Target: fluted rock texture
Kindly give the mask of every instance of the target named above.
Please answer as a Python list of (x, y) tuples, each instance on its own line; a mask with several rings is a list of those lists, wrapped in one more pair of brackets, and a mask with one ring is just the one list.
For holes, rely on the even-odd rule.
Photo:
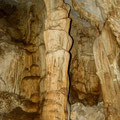
[[(73, 37), (74, 42), (73, 46), (72, 53), (76, 53), (76, 56), (73, 54), (72, 62), (75, 64), (71, 64), (71, 71), (75, 71), (70, 73), (71, 75), (71, 100), (74, 104), (76, 101), (80, 101), (83, 103), (87, 105), (87, 104), (91, 105), (96, 103), (95, 102), (101, 101), (101, 98), (97, 96), (101, 96), (101, 92), (100, 89), (102, 88), (103, 99), (105, 104), (104, 103), (105, 113), (106, 119), (113, 120), (119, 120), (119, 106), (118, 104), (120, 91), (119, 93), (119, 39), (120, 33), (119, 29), (120, 23), (120, 4), (119, 0), (113, 0), (107, 1), (97, 0), (93, 1), (85, 0), (84, 1), (80, 0), (71, 0), (71, 2), (67, 0), (66, 0), (71, 6), (71, 15), (78, 20), (79, 19), (78, 25), (74, 25), (74, 18), (72, 24), (73, 24), (75, 28), (76, 29), (71, 30), (71, 34)], [(92, 51), (93, 45), (94, 43), (94, 48)], [(95, 61), (96, 65), (94, 63), (94, 59), (95, 57)], [(96, 74), (96, 71), (98, 76), (97, 78)], [(95, 87), (92, 87), (92, 83)], [(80, 22), (80, 27), (78, 27), (79, 24)], [(76, 48), (80, 48), (78, 49), (76, 51)], [(94, 82), (89, 82), (91, 81), (96, 81)], [(93, 33), (92, 35), (89, 33)], [(91, 60), (93, 60), (92, 62), (91, 64)], [(79, 65), (80, 63), (80, 67), (78, 67)], [(94, 72), (92, 72), (93, 70), (94, 68)], [(76, 31), (74, 30), (77, 29)], [(82, 34), (85, 33), (87, 34)], [(88, 44), (86, 43), (89, 42)], [(100, 86), (101, 83), (101, 88)], [(94, 56), (93, 55), (94, 52)]]
[(46, 50), (46, 79), (42, 80), (40, 83), (40, 120), (66, 120), (68, 119), (67, 112), (68, 93), (69, 87), (68, 68), (70, 56), (69, 51), (70, 49), (72, 44), (72, 40), (68, 32), (69, 32), (70, 20), (68, 17), (69, 11), (70, 9), (68, 5), (63, 2), (63, 0), (44, 0), (46, 5), (47, 13), (45, 24), (44, 38)]
[[(44, 0), (0, 0), (0, 120), (65, 120), (69, 119), (76, 120), (94, 120), (99, 119), (104, 120), (103, 109), (104, 107), (105, 120), (120, 120), (120, 108), (119, 104), (120, 94), (119, 82), (120, 76), (119, 60), (120, 48), (120, 0)], [(105, 102), (102, 105), (98, 102)]]
[[(116, 23), (118, 25), (116, 29), (116, 25), (115, 24), (113, 26), (112, 24), (108, 18), (108, 20), (103, 30), (102, 29), (102, 33), (99, 38), (98, 37), (94, 44), (94, 53), (96, 64), (97, 69), (97, 73), (101, 81), (101, 83), (103, 95), (104, 100), (105, 104), (105, 109), (106, 119), (111, 120), (119, 120), (120, 118), (120, 107), (119, 103), (120, 95), (120, 81), (119, 83), (120, 75), (119, 62), (120, 52), (119, 43), (118, 43), (120, 39), (119, 40), (119, 36), (120, 34), (117, 34), (118, 31), (118, 33), (120, 32), (118, 28), (120, 28), (120, 27), (119, 23), (117, 23), (119, 20), (117, 22), (116, 18), (113, 18), (112, 21), (115, 20)], [(113, 30), (117, 30), (115, 35), (114, 36), (114, 31)], [(114, 26), (115, 25), (115, 28)], [(112, 26), (112, 29), (111, 27)]]
[[(35, 115), (31, 118), (29, 118), (29, 114), (25, 113), (26, 112), (34, 113), (38, 111), (39, 107), (38, 102), (39, 104), (39, 88), (40, 78), (42, 78), (45, 71), (44, 57), (45, 53), (45, 49), (43, 37), (43, 33), (44, 7), (44, 2), (42, 1), (16, 1), (12, 0), (10, 1), (4, 0), (6, 1), (2, 0), (0, 2), (0, 112), (1, 116), (3, 113), (3, 119), (16, 119), (17, 117), (9, 118), (13, 113), (17, 115), (17, 113), (11, 111), (14, 111), (12, 110), (18, 107), (22, 108), (21, 113), (22, 114), (21, 118), (18, 117), (18, 119), (30, 119), (34, 119)], [(8, 116), (4, 114), (11, 112)], [(25, 115), (27, 117), (24, 117), (24, 113)], [(39, 4), (39, 6), (36, 5)]]

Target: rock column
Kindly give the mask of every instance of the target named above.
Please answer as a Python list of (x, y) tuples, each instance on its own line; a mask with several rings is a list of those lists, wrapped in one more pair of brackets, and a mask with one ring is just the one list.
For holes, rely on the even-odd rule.
[(65, 1), (61, 0), (44, 0), (46, 5), (47, 15), (47, 17), (45, 23), (44, 39), (45, 43), (46, 51), (46, 78), (42, 80), (41, 79), (40, 86), (40, 120), (66, 120), (68, 119), (67, 114), (67, 105), (68, 87), (68, 68), (70, 56), (69, 51), (71, 47), (72, 43), (72, 40), (70, 36), (69, 35), (69, 30), (70, 20), (68, 17), (69, 11), (70, 9), (68, 5), (63, 2)]
[(102, 33), (99, 38), (95, 41), (94, 46), (94, 54), (96, 65), (97, 71), (97, 75), (99, 76), (101, 84), (103, 96), (104, 101), (105, 115), (105, 120), (120, 120), (120, 103), (119, 105), (120, 97), (120, 70), (119, 66), (120, 60), (120, 49), (115, 37), (111, 31), (108, 25), (105, 25), (104, 29), (103, 29)]

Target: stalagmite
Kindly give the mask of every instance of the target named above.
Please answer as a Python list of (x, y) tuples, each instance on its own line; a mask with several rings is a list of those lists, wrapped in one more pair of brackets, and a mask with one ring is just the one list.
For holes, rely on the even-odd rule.
[(46, 79), (40, 81), (40, 120), (66, 120), (68, 119), (67, 114), (67, 110), (68, 82), (68, 67), (70, 56), (69, 51), (71, 47), (72, 43), (72, 40), (70, 36), (69, 35), (69, 30), (70, 20), (68, 17), (69, 11), (70, 9), (68, 5), (63, 2), (63, 0), (44, 0), (46, 5), (47, 13), (47, 17), (45, 23), (44, 39), (45, 43), (46, 51)]

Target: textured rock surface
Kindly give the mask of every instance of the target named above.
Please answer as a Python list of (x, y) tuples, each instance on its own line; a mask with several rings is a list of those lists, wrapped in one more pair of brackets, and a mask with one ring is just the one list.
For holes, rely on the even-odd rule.
[(67, 112), (68, 111), (67, 107), (68, 95), (69, 85), (68, 80), (69, 82), (68, 75), (68, 67), (70, 56), (69, 51), (71, 47), (72, 43), (72, 40), (68, 33), (70, 24), (70, 20), (68, 17), (69, 11), (70, 9), (68, 5), (63, 2), (63, 0), (44, 0), (46, 5), (47, 13), (45, 25), (44, 38), (46, 50), (46, 79), (42, 80), (40, 83), (40, 120), (66, 120), (68, 119)]
[[(28, 114), (24, 112), (32, 112), (30, 116), (34, 113), (38, 111), (39, 93), (39, 86), (40, 78), (42, 78), (44, 74), (45, 70), (44, 58), (45, 52), (45, 47), (43, 41), (43, 34), (44, 6), (44, 2), (40, 0), (40, 1), (14, 1), (1, 0), (0, 3), (0, 69), (0, 113), (2, 114), (6, 113), (2, 118), (6, 120), (11, 119), (30, 119), (34, 120), (32, 119), (36, 116), (30, 118)], [(11, 112), (11, 111), (16, 108), (18, 107), (22, 108), (21, 113), (25, 113), (25, 118), (23, 114), (20, 118), (14, 115), (17, 115), (17, 111), (15, 111)], [(38, 7), (37, 4), (41, 4)], [(13, 116), (13, 118), (10, 117)]]
[(11, 112), (8, 114), (0, 115), (0, 120), (39, 120), (39, 114), (35, 113), (28, 113), (21, 110), (20, 108), (17, 108), (15, 109)]
[(103, 92), (103, 96), (105, 103), (105, 107), (106, 119), (115, 120), (119, 120), (120, 118), (120, 109), (119, 102), (120, 96), (119, 77), (120, 73), (119, 64), (119, 59), (120, 49), (116, 39), (118, 38), (114, 36), (110, 29), (110, 27), (106, 24), (105, 28), (104, 28), (100, 37), (95, 41), (94, 46), (94, 53), (96, 64), (97, 69), (97, 73), (101, 81), (102, 90)]
[[(102, 105), (90, 108), (88, 105), (95, 105), (100, 101), (102, 101), (102, 93), (103, 96), (106, 120), (119, 120), (119, 113), (120, 109), (119, 102), (119, 80), (120, 76), (119, 67), (119, 56), (120, 34), (120, 0), (111, 0), (107, 1), (103, 0), (45, 0), (46, 8), (43, 0), (0, 0), (0, 107), (1, 119), (6, 120), (10, 119), (11, 120), (40, 120), (49, 120), (59, 119), (63, 120), (67, 119), (67, 112), (68, 114), (68, 120), (70, 115), (70, 108), (67, 102), (69, 84), (68, 82), (70, 78), (70, 92), (69, 99), (71, 104), (75, 104), (77, 102), (82, 102), (86, 107), (79, 105), (86, 111), (89, 109), (95, 110), (102, 109)], [(82, 116), (85, 120), (85, 116), (94, 117), (84, 112), (84, 114), (78, 112), (80, 108), (75, 107), (77, 112), (75, 114), (80, 114), (74, 116)], [(70, 35), (73, 37), (73, 45), (71, 51), (71, 56), (70, 67), (69, 62), (70, 56), (69, 52), (72, 42)], [(95, 116), (102, 115), (102, 113), (98, 114), (96, 112)], [(69, 15), (72, 20), (71, 25), (70, 22)], [(66, 4), (63, 1), (69, 4), (71, 8)], [(17, 115), (20, 111), (21, 116)], [(68, 80), (68, 72), (70, 76)], [(93, 48), (93, 43), (94, 45), (94, 51)]]
[[(93, 44), (95, 39), (99, 34), (98, 30), (94, 27), (90, 25), (91, 26), (88, 26), (84, 25), (82, 21), (77, 19), (74, 19), (71, 15), (72, 19), (71, 36), (72, 36), (74, 43), (71, 51), (72, 57), (70, 67), (70, 79), (71, 83), (70, 98), (72, 103), (80, 101), (84, 103), (85, 104), (93, 105), (97, 103), (100, 95), (100, 86), (99, 79), (96, 74), (96, 68), (94, 60), (93, 51)], [(84, 22), (86, 22), (85, 20)]]
[(97, 73), (100, 79), (102, 88), (103, 96), (105, 104), (104, 107), (105, 107), (105, 111), (106, 119), (111, 120), (119, 120), (120, 118), (120, 107), (119, 103), (120, 95), (120, 88), (119, 77), (120, 73), (119, 64), (119, 59), (120, 49), (119, 45), (120, 37), (120, 29), (119, 31), (120, 25), (120, 7), (119, 9), (120, 4), (118, 1), (117, 4), (114, 4), (113, 9), (109, 15), (108, 20), (107, 20), (105, 25), (100, 36), (97, 38), (94, 44), (94, 55), (97, 69)]
[(86, 0), (85, 1), (79, 0), (66, 0), (64, 1), (71, 5), (71, 11), (70, 16), (72, 20), (70, 33), (73, 39), (73, 46), (71, 50), (71, 55), (70, 74), (70, 79), (71, 83), (70, 92), (70, 100), (71, 104), (75, 103), (76, 102), (81, 102), (86, 105), (93, 105), (97, 104), (97, 102), (102, 100), (102, 97), (100, 83), (98, 76), (96, 74), (96, 69), (93, 52), (93, 44), (95, 40), (100, 34), (100, 32), (105, 21), (102, 17), (101, 12), (99, 8), (99, 4), (97, 5), (95, 1), (91, 0), (92, 1)]
[[(90, 49), (90, 44), (93, 46), (94, 40), (97, 39), (95, 43), (94, 56), (96, 59), (97, 72), (100, 79), (100, 81), (102, 88), (103, 98), (105, 102), (105, 111), (106, 119), (113, 120), (119, 120), (119, 110), (120, 112), (119, 107), (120, 108), (118, 104), (119, 98), (119, 66), (118, 58), (119, 54), (119, 39), (120, 33), (119, 29), (120, 25), (120, 4), (119, 0), (112, 0), (108, 1), (96, 0), (92, 1), (86, 0), (72, 0), (72, 9), (76, 10), (77, 12), (75, 16), (77, 16), (75, 17), (81, 21), (82, 21), (83, 25), (84, 25), (83, 30), (85, 30), (85, 25), (88, 27), (87, 30), (90, 28), (90, 31), (92, 31), (91, 26), (95, 31), (93, 32), (94, 38), (87, 33), (89, 32), (86, 32), (85, 37), (84, 36), (82, 37), (80, 33), (81, 38), (79, 39), (84, 38), (83, 40), (79, 41), (83, 44), (82, 45), (80, 48), (82, 52), (82, 54), (84, 53), (92, 53)], [(85, 81), (82, 86), (81, 83), (82, 80), (80, 78), (82, 76), (84, 76), (84, 72), (81, 72), (80, 77), (79, 77), (80, 80), (78, 80), (77, 75), (72, 75), (74, 79), (72, 80), (71, 81), (71, 85), (71, 89), (77, 89), (77, 91), (83, 91), (83, 96), (82, 94), (81, 98), (79, 93), (73, 92), (73, 90), (71, 90), (73, 95), (70, 96), (74, 95), (78, 96), (77, 101), (76, 98), (77, 97), (72, 98), (73, 99), (75, 98), (75, 102), (81, 100), (83, 97), (83, 103), (86, 104), (86, 102), (84, 101), (86, 89)], [(72, 70), (77, 71), (77, 72), (74, 73), (79, 73), (78, 71), (82, 71), (83, 71), (85, 67), (79, 68), (83, 70), (74, 70), (78, 67)], [(85, 58), (86, 57), (82, 58), (83, 55), (82, 55), (80, 59), (82, 59), (83, 65), (88, 63), (87, 62), (83, 62)], [(75, 84), (75, 82), (72, 82), (73, 81), (78, 81), (76, 82), (81, 81), (79, 87), (78, 88), (78, 84)], [(91, 79), (96, 81), (97, 85), (99, 80), (95, 79), (98, 77), (94, 78)], [(90, 63), (89, 63), (90, 68), (96, 67)], [(75, 66), (79, 66), (77, 60), (74, 60), (77, 65)], [(93, 41), (88, 44), (86, 43), (91, 40), (92, 39)], [(85, 39), (87, 35), (89, 35), (89, 39)], [(89, 83), (91, 83), (90, 76), (88, 82)], [(99, 87), (97, 87), (93, 90), (98, 90)], [(89, 67), (87, 67), (87, 71), (89, 71)], [(89, 75), (85, 73), (85, 77)], [(92, 54), (87, 54), (87, 56), (90, 55), (94, 55)], [(88, 41), (83, 43), (81, 42), (84, 41)], [(96, 72), (95, 68), (93, 73)], [(78, 52), (79, 56), (81, 53)], [(106, 26), (108, 27), (106, 29), (105, 25)], [(99, 92), (96, 94), (99, 95)], [(87, 88), (91, 88), (93, 87), (89, 87)], [(88, 93), (92, 93), (91, 91)], [(77, 46), (79, 46), (78, 43)], [(76, 50), (72, 51), (75, 52), (75, 51)], [(74, 44), (73, 47), (74, 49)], [(92, 70), (91, 68), (90, 71)], [(114, 95), (114, 100), (113, 98)], [(92, 100), (95, 101), (97, 100)]]
[(91, 106), (93, 107), (88, 106), (84, 106), (84, 105), (80, 103), (76, 103), (72, 105), (71, 108), (71, 120), (104, 120), (104, 114), (103, 103), (100, 103), (96, 106)]

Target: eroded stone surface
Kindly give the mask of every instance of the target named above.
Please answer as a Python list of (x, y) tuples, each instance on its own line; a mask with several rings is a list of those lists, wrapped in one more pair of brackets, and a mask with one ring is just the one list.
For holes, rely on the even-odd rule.
[(104, 120), (104, 114), (103, 103), (100, 103), (96, 106), (91, 106), (93, 107), (88, 106), (84, 106), (84, 105), (80, 103), (76, 103), (72, 105), (71, 108), (71, 120)]
[(120, 71), (118, 65), (119, 67), (118, 57), (120, 52), (119, 43), (119, 29), (120, 25), (119, 21), (120, 15), (120, 11), (119, 6), (120, 4), (117, 0), (115, 4), (111, 3), (113, 4), (113, 10), (111, 10), (111, 11), (104, 27), (101, 34), (96, 40), (94, 44), (94, 55), (96, 64), (97, 72), (98, 76), (99, 76), (102, 88), (103, 96), (105, 104), (104, 103), (105, 111), (105, 115), (106, 119), (113, 120), (119, 120), (120, 118), (120, 109), (119, 102), (120, 96), (119, 77)]
[[(1, 103), (0, 114), (7, 114), (2, 118), (5, 119), (12, 119), (12, 114), (9, 114), (12, 110), (18, 107), (22, 108), (23, 111), (30, 113), (38, 112), (39, 106), (38, 104), (39, 100), (39, 83), (41, 78), (43, 78), (45, 70), (45, 65), (44, 61), (45, 57), (44, 58), (45, 52), (45, 46), (43, 40), (43, 32), (44, 8), (44, 2), (42, 1), (32, 1), (32, 0), (28, 2), (26, 1), (11, 1), (11, 2), (6, 0), (4, 1), (0, 0), (0, 17), (1, 15), (0, 22), (0, 55), (1, 53), (0, 60), (1, 64), (0, 65), (1, 69), (0, 70), (0, 97)], [(35, 5), (40, 4), (40, 7)], [(32, 119), (29, 116), (28, 119)], [(15, 112), (12, 113), (17, 115)], [(24, 117), (23, 118), (21, 117), (20, 119), (24, 119)], [(13, 114), (13, 118), (14, 120), (14, 116)], [(27, 119), (26, 115), (25, 119)], [(2, 94), (5, 93), (4, 95)]]
[(68, 5), (63, 2), (63, 0), (56, 1), (54, 0), (44, 0), (46, 5), (47, 13), (45, 26), (44, 37), (45, 44), (46, 50), (46, 78), (40, 82), (40, 113), (41, 117), (40, 120), (58, 120), (56, 119), (63, 120), (67, 120), (68, 118), (67, 114), (68, 110), (67, 106), (68, 98), (69, 85), (68, 82), (69, 82), (68, 77), (68, 68), (70, 57), (69, 51), (71, 47), (72, 43), (72, 40), (70, 36), (69, 35), (69, 29), (70, 19), (68, 18), (68, 14), (70, 9)]
[(71, 14), (72, 21), (73, 19), (72, 23), (71, 32), (70, 32), (74, 42), (73, 46), (71, 50), (71, 55), (70, 74), (70, 80), (71, 84), (70, 91), (70, 100), (72, 104), (76, 102), (80, 101), (87, 105), (87, 104), (92, 105), (97, 104), (98, 100), (99, 102), (99, 97), (101, 93), (100, 82), (98, 77), (96, 74), (96, 68), (93, 53), (93, 44), (95, 40), (96, 37), (99, 36), (99, 32), (98, 29), (93, 26), (92, 25), (88, 26), (78, 19), (73, 18), (73, 17)]
[[(43, 115), (45, 120), (50, 116), (50, 120), (53, 119), (58, 119), (58, 115), (62, 119), (67, 119), (66, 109), (68, 85), (67, 81), (68, 79), (68, 62), (70, 58), (68, 51), (70, 50), (71, 46), (71, 39), (69, 35), (70, 19), (68, 18), (69, 14), (70, 7), (61, 0), (45, 0), (46, 5), (47, 15), (44, 11), (45, 8), (43, 0), (32, 0), (28, 1), (24, 0), (0, 0), (0, 69), (0, 91), (5, 92), (12, 97), (12, 95), (17, 97), (14, 96), (11, 103), (16, 101), (18, 103), (14, 106), (10, 108), (12, 112), (12, 108), (21, 107), (24, 111), (31, 112), (31, 104), (33, 103), (36, 104), (40, 101), (40, 110), (35, 106), (33, 104), (34, 111), (39, 110), (40, 114), (44, 111)], [(70, 76), (71, 85), (70, 94), (70, 101), (72, 104), (79, 101), (87, 105), (93, 105), (102, 100), (99, 96), (101, 96), (100, 83), (105, 80), (99, 75), (96, 75), (96, 70), (94, 58), (93, 53), (93, 44), (95, 39), (99, 40), (103, 39), (104, 41), (106, 51), (113, 51), (114, 55), (108, 57), (111, 63), (113, 61), (112, 76), (114, 72), (115, 74), (113, 81), (117, 81), (120, 77), (119, 72), (119, 62), (120, 26), (120, 16), (119, 0), (111, 0), (107, 1), (99, 0), (63, 0), (71, 6), (70, 16), (72, 20), (71, 29), (70, 33), (73, 38), (74, 43), (71, 51), (72, 57), (71, 55)], [(107, 117), (109, 112), (111, 113), (115, 113), (116, 108), (119, 107), (118, 102), (118, 95), (114, 95), (114, 94), (109, 97), (108, 90), (102, 89), (103, 94), (103, 98), (105, 102), (105, 108), (110, 108), (105, 111)], [(111, 32), (108, 33), (114, 37), (114, 39), (117, 43), (117, 48), (115, 44), (111, 44), (109, 36), (105, 28), (106, 22), (109, 27), (108, 27)], [(32, 102), (30, 105), (23, 104), (15, 98), (22, 97), (26, 100)], [(119, 83), (115, 84), (115, 89), (109, 90), (119, 93)], [(110, 120), (119, 120), (119, 118), (115, 118), (116, 114), (114, 114), (114, 118), (110, 118)], [(112, 101), (112, 107), (111, 104), (111, 99), (114, 96), (116, 102)], [(9, 114), (4, 117), (5, 120), (10, 118)], [(101, 84), (105, 89), (109, 81), (108, 81), (106, 85)], [(43, 34), (44, 26), (45, 22), (45, 33)], [(44, 45), (43, 35), (44, 35), (45, 43)], [(23, 119), (27, 119), (27, 117), (23, 117)], [(46, 14), (46, 19), (44, 22), (45, 16)], [(107, 74), (104, 75), (108, 78)], [(55, 113), (57, 118), (54, 117)], [(25, 106), (28, 109), (24, 109)], [(99, 48), (97, 46), (97, 51)], [(34, 119), (39, 119), (38, 117)], [(98, 67), (97, 70), (99, 72)]]

